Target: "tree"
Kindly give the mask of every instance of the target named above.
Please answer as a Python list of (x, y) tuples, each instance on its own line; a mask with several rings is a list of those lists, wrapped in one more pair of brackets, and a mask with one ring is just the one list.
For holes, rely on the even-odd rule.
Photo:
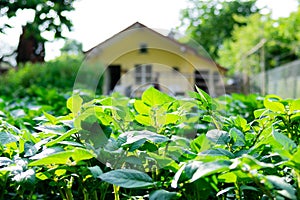
[(295, 59), (295, 57), (300, 58), (300, 0), (299, 0), (298, 9), (296, 12), (292, 12), (289, 17), (279, 19), (277, 25), (278, 23), (278, 36), (282, 38), (281, 43), (281, 45), (287, 47), (288, 51), (286, 55), (281, 55), (280, 60), (281, 58), (281, 62), (284, 62), (289, 61)]
[(288, 17), (275, 20), (268, 15), (255, 14), (247, 18), (241, 16), (235, 20), (247, 23), (247, 26), (239, 27), (235, 27), (232, 33), (232, 38), (225, 40), (222, 48), (219, 52), (220, 57), (218, 61), (221, 65), (230, 67), (230, 73), (243, 72), (248, 75), (273, 68), (296, 59), (300, 57), (300, 8), (298, 11), (293, 13)]
[(186, 32), (188, 36), (203, 46), (206, 51), (214, 58), (218, 58), (218, 52), (222, 45), (224, 41), (232, 36), (232, 31), (235, 26), (241, 26), (246, 24), (235, 20), (234, 15), (243, 16), (250, 16), (251, 14), (259, 12), (259, 9), (255, 6), (256, 0), (240, 1), (212, 0), (189, 0), (190, 6), (181, 12), (181, 27), (186, 28)]
[(63, 53), (70, 54), (76, 54), (74, 55), (82, 54), (83, 52), (82, 47), (82, 43), (81, 43), (77, 41), (72, 39), (68, 39), (67, 41), (66, 39), (64, 46), (59, 50)]
[[(22, 29), (23, 31), (20, 37), (18, 46), (16, 50), (17, 55), (16, 59), (18, 63), (24, 63), (28, 61), (35, 62), (44, 62), (45, 50), (44, 43), (48, 40), (41, 36), (43, 32), (50, 32), (54, 33), (54, 38), (63, 38), (62, 33), (63, 29), (71, 30), (72, 25), (71, 21), (67, 18), (66, 13), (70, 11), (74, 10), (73, 3), (76, 0), (63, 0), (59, 1), (55, 0), (49, 0), (45, 1), (37, 0), (26, 1), (20, 0), (1, 0), (0, 9), (1, 15), (11, 18), (16, 16), (18, 11), (28, 9), (33, 10), (35, 13), (34, 18), (32, 22), (28, 22)], [(0, 24), (0, 33), (5, 33), (6, 29), (12, 26), (6, 23), (4, 24)]]

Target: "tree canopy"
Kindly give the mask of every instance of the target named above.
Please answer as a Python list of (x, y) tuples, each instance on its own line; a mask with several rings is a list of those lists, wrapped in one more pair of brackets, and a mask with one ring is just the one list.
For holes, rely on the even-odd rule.
[(66, 54), (70, 54), (70, 55), (74, 54), (76, 55), (81, 54), (83, 53), (83, 49), (81, 48), (83, 48), (82, 43), (81, 43), (76, 40), (72, 39), (67, 39), (65, 42), (64, 46), (60, 49), (61, 52)]
[(300, 57), (300, 8), (298, 11), (293, 13), (288, 17), (282, 18), (275, 20), (268, 15), (255, 14), (250, 17), (246, 18), (241, 17), (236, 20), (247, 23), (247, 26), (239, 27), (235, 27), (232, 33), (232, 38), (225, 40), (222, 48), (219, 52), (220, 57), (219, 57), (218, 62), (225, 66), (227, 66), (231, 69), (231, 73), (242, 71), (248, 73), (256, 73), (265, 69), (267, 70), (296, 59)]
[(236, 15), (241, 16), (250, 16), (251, 14), (259, 12), (259, 8), (257, 8), (256, 4), (256, 0), (240, 1), (211, 0), (201, 1), (203, 0), (189, 0), (189, 7), (181, 11), (181, 27), (186, 28), (186, 32), (189, 37), (197, 42), (203, 46), (206, 51), (214, 58), (218, 58), (218, 52), (222, 45), (225, 39), (231, 38), (232, 34), (232, 31), (235, 26), (242, 26), (247, 24), (244, 22), (237, 21), (234, 16)]
[[(42, 33), (48, 31), (54, 33), (54, 38), (63, 38), (62, 32), (65, 29), (70, 31), (72, 26), (72, 22), (67, 16), (67, 12), (74, 10), (73, 3), (76, 0), (64, 0), (60, 1), (54, 0), (45, 0), (47, 1), (35, 0), (28, 1), (20, 0), (1, 0), (0, 9), (0, 15), (9, 18), (17, 16), (19, 10), (31, 9), (35, 12), (33, 21), (28, 23), (23, 27), (23, 31), (20, 37), (18, 47), (16, 50), (17, 56), (17, 63), (23, 63), (28, 61), (35, 62), (40, 62), (44, 61), (45, 52), (44, 48), (44, 44), (47, 39), (42, 36)], [(5, 33), (5, 30), (13, 26), (8, 23), (0, 22), (0, 33)]]

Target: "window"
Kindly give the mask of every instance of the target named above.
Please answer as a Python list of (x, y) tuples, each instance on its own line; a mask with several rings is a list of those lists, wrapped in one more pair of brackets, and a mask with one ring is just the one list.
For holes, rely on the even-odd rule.
[(140, 46), (140, 53), (144, 54), (148, 52), (147, 45), (148, 44), (142, 43)]
[(209, 71), (207, 70), (202, 70), (200, 71), (196, 71), (194, 72), (195, 80), (195, 85), (199, 88), (203, 90), (208, 93), (208, 89), (207, 82), (208, 84)]
[(214, 85), (218, 84), (220, 80), (220, 76), (218, 72), (214, 72), (213, 75), (213, 79)]
[(140, 65), (135, 65), (135, 80), (136, 84), (143, 84), (148, 83), (152, 81), (152, 65), (146, 64), (147, 65), (142, 65), (138, 64)]
[(175, 66), (173, 67), (172, 68), (174, 72), (179, 72), (179, 67)]

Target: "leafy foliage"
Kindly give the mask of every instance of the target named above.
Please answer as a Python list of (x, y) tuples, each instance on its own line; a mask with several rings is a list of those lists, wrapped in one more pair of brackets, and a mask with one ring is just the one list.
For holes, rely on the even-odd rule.
[[(0, 102), (0, 179), (2, 199), (34, 199), (38, 198), (89, 199), (220, 199), (299, 199), (300, 193), (300, 150), (299, 146), (300, 126), (299, 120), (300, 100), (284, 99), (274, 95), (269, 95), (263, 98), (254, 95), (247, 97), (240, 95), (229, 96), (213, 99), (203, 91), (191, 92), (192, 99), (175, 99), (151, 87), (144, 92), (141, 99), (131, 99), (115, 94), (90, 100), (77, 94), (69, 98), (66, 106), (70, 112), (62, 116), (53, 115), (39, 110), (33, 113), (34, 120), (30, 120), (26, 114), (18, 115), (12, 121), (8, 114), (15, 112), (4, 105), (8, 103)], [(30, 105), (24, 104), (22, 110)]]
[(72, 55), (76, 55), (84, 53), (83, 52), (82, 45), (83, 44), (75, 40), (71, 39), (67, 39), (65, 42), (64, 46), (59, 50), (63, 53), (64, 53)]
[[(66, 100), (72, 95), (69, 91), (73, 91), (74, 84), (80, 68), (80, 78), (90, 80), (90, 77), (94, 75), (94, 68), (89, 67), (81, 69), (81, 66), (83, 58), (77, 55), (64, 55), (56, 59), (45, 63), (27, 63), (18, 70), (12, 69), (7, 73), (2, 75), (0, 81), (0, 93), (3, 99), (5, 100), (13, 98), (15, 101), (7, 102), (3, 102), (11, 109), (20, 109), (19, 112), (12, 112), (8, 115), (14, 117), (14, 114), (19, 115), (24, 111), (34, 112), (34, 110), (47, 111), (51, 111), (51, 113), (62, 114), (67, 114)], [(102, 94), (102, 81), (101, 79), (97, 88), (97, 95)], [(25, 103), (30, 107), (24, 108)], [(31, 117), (35, 116), (31, 113)], [(83, 85), (80, 89), (84, 87)]]
[(276, 67), (299, 58), (299, 44), (300, 39), (298, 27), (300, 23), (299, 19), (300, 13), (300, 8), (298, 11), (294, 12), (288, 17), (284, 18), (280, 18), (276, 20), (267, 15), (256, 14), (246, 18), (242, 17), (234, 17), (241, 23), (246, 23), (247, 26), (238, 27), (237, 25), (232, 32), (232, 37), (224, 41), (223, 47), (219, 52), (220, 56), (218, 62), (222, 63), (222, 65), (230, 67), (230, 72), (232, 73), (242, 71), (248, 74), (260, 72), (263, 62), (266, 70)]
[(187, 28), (186, 31), (187, 35), (192, 39), (203, 46), (203, 47), (214, 59), (219, 57), (218, 52), (222, 45), (225, 40), (231, 38), (233, 29), (240, 26), (246, 25), (246, 23), (238, 21), (234, 18), (235, 15), (247, 17), (254, 13), (256, 13), (260, 10), (255, 6), (256, 0), (246, 1), (235, 1), (213, 0), (203, 1), (193, 0), (189, 0), (190, 6), (182, 11), (181, 18), (182, 23), (181, 27)]
[[(1, 15), (11, 18), (17, 16), (18, 12), (22, 10), (30, 10), (34, 12), (34, 18), (32, 22), (28, 22), (23, 28), (23, 32), (20, 38), (17, 50), (16, 50), (18, 55), (16, 59), (18, 63), (24, 63), (29, 61), (34, 62), (40, 61), (44, 61), (44, 45), (45, 41), (50, 40), (43, 37), (42, 34), (43, 32), (54, 33), (54, 38), (63, 38), (62, 34), (63, 30), (68, 30), (70, 31), (72, 27), (72, 23), (68, 17), (67, 17), (66, 13), (74, 10), (73, 4), (74, 0), (70, 0), (56, 1), (52, 0), (44, 1), (33, 0), (35, 1), (5, 0), (1, 0), (0, 9)], [(1, 22), (0, 27), (0, 33), (5, 33), (5, 29), (12, 27), (9, 23), (2, 24)]]

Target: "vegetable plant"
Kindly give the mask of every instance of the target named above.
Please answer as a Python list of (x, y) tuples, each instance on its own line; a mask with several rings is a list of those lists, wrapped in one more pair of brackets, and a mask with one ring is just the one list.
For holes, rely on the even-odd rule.
[(13, 105), (13, 100), (0, 101), (0, 199), (149, 199), (153, 200), (158, 199), (300, 199), (300, 156), (299, 137), (300, 99), (283, 99), (272, 94), (262, 97), (255, 95), (248, 96), (236, 95), (213, 98), (200, 89), (190, 93), (190, 98), (175, 98), (150, 87), (142, 94), (141, 98), (131, 99), (116, 93), (109, 96), (103, 96), (92, 99), (87, 96), (73, 94), (66, 102), (67, 113), (62, 115), (43, 104), (32, 111), (32, 101)]

